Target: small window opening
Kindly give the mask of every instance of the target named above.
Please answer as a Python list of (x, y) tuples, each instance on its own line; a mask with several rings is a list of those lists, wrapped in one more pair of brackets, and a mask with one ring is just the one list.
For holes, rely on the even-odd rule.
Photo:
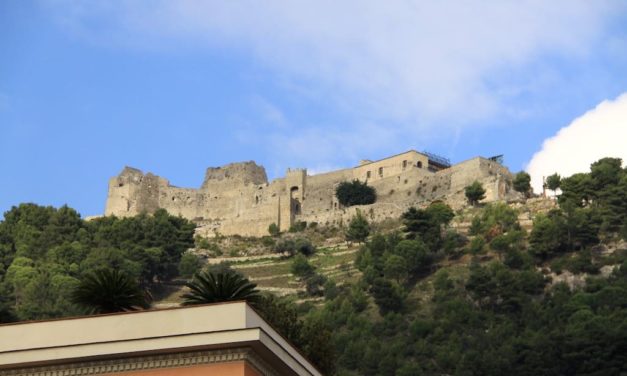
[(371, 178), (371, 171), (367, 171), (366, 176), (367, 179)]
[(378, 171), (379, 176), (382, 177), (383, 175), (383, 167), (380, 167)]
[(416, 165), (418, 168), (422, 168), (423, 166), (421, 161), (418, 161)]
[(403, 160), (402, 163), (402, 169), (405, 170), (407, 166), (407, 160)]

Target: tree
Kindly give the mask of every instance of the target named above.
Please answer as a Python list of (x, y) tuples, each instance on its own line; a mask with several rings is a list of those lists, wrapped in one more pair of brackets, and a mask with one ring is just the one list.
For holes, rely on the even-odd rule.
[(530, 183), (531, 179), (530, 175), (526, 172), (522, 171), (515, 175), (513, 182), (513, 186), (514, 190), (523, 194), (525, 198), (529, 198), (531, 191), (531, 187)]
[(439, 226), (447, 226), (452, 220), (455, 216), (454, 212), (450, 206), (440, 201), (436, 201), (431, 203), (425, 210), (425, 211), (432, 221)]
[(568, 202), (580, 207), (584, 207), (589, 204), (593, 196), (592, 180), (590, 174), (582, 173), (577, 173), (565, 178), (561, 179), (560, 186), (562, 193), (559, 197), (558, 201), (561, 205)]
[(237, 273), (229, 271), (219, 272), (220, 273), (207, 272), (203, 272), (195, 274), (193, 280), (185, 284), (191, 291), (182, 295), (184, 306), (209, 303), (244, 300), (253, 303), (257, 302), (260, 298), (259, 292), (256, 288), (256, 284), (250, 282), (248, 279)]
[(561, 217), (538, 214), (533, 222), (533, 227), (529, 239), (529, 251), (534, 255), (543, 259), (549, 258), (557, 253), (564, 251), (566, 247), (566, 231), (564, 222)]
[(470, 235), (476, 235), (480, 234), (486, 237), (486, 240), (490, 241), (493, 237), (511, 230), (516, 230), (520, 228), (518, 221), (518, 212), (505, 203), (499, 202), (487, 204), (480, 215), (476, 215), (471, 222)]
[(590, 169), (590, 175), (592, 182), (592, 188), (596, 191), (600, 191), (609, 186), (617, 185), (623, 172), (621, 166), (623, 161), (619, 158), (603, 158), (591, 164)]
[(259, 310), (261, 316), (289, 340), (294, 344), (298, 344), (301, 339), (302, 323), (298, 317), (298, 312), (295, 305), (285, 298), (280, 298), (273, 294), (269, 293), (264, 293), (254, 307)]
[(368, 222), (364, 216), (363, 216), (359, 210), (357, 213), (351, 220), (349, 224), (348, 228), (346, 232), (346, 241), (356, 241), (360, 243), (366, 240), (370, 232), (370, 227)]
[(71, 298), (74, 303), (84, 307), (91, 313), (108, 313), (137, 310), (147, 308), (151, 305), (149, 305), (146, 292), (142, 290), (136, 282), (127, 275), (117, 270), (109, 269), (100, 269), (85, 276), (74, 291)]
[(557, 189), (559, 189), (561, 184), (561, 178), (559, 174), (555, 173), (546, 178), (545, 185), (546, 188), (553, 191), (555, 195)]
[(418, 239), (413, 240), (404, 240), (400, 242), (395, 246), (394, 251), (395, 254), (400, 256), (405, 259), (405, 264), (409, 273), (416, 275), (424, 272), (430, 269), (433, 262), (433, 256), (428, 251), (428, 249), (424, 242)]
[(191, 253), (185, 253), (182, 257), (178, 267), (179, 272), (182, 277), (188, 278), (194, 275), (201, 267), (201, 261), (198, 256)]
[(309, 317), (303, 324), (302, 329), (301, 340), (298, 344), (308, 359), (312, 361), (320, 370), (323, 374), (330, 375), (335, 374), (336, 355), (333, 345), (334, 334), (326, 322), (318, 317)]
[(485, 194), (486, 192), (481, 183), (475, 180), (473, 183), (465, 188), (465, 194), (470, 204), (474, 206), (478, 204), (482, 200), (485, 198)]
[(417, 209), (413, 206), (401, 215), (404, 226), (403, 231), (406, 232), (406, 238), (411, 239), (420, 238), (432, 249), (440, 248), (443, 238), (443, 231), (455, 215), (452, 209), (447, 205), (441, 202), (433, 202), (425, 209)]
[(390, 255), (386, 260), (384, 264), (384, 273), (386, 277), (392, 279), (396, 280), (399, 284), (405, 280), (408, 275), (408, 269), (406, 260), (402, 257), (398, 255)]
[(506, 255), (513, 251), (516, 251), (523, 246), (522, 245), (524, 234), (522, 231), (514, 230), (506, 233), (495, 236), (490, 242), (490, 248), (498, 253), (500, 259), (502, 260), (504, 255)]
[(370, 290), (379, 308), (381, 314), (384, 315), (389, 312), (399, 312), (403, 306), (403, 297), (399, 287), (386, 279), (382, 278), (377, 278), (371, 286)]
[(355, 205), (366, 205), (374, 203), (376, 200), (376, 192), (374, 188), (369, 186), (365, 182), (363, 183), (356, 179), (351, 182), (341, 182), (336, 189), (335, 194), (340, 204), (347, 207)]
[(403, 221), (404, 226), (403, 231), (408, 234), (405, 236), (409, 239), (412, 239), (416, 237), (416, 235), (421, 236), (433, 231), (433, 224), (431, 220), (431, 216), (424, 210), (415, 208), (416, 207), (410, 207), (407, 211), (403, 213), (401, 217)]

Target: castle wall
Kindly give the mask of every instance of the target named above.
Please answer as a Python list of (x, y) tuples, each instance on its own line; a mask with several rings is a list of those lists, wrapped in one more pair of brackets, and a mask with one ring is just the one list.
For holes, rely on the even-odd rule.
[(353, 169), (354, 178), (362, 181), (373, 182), (393, 176), (396, 176), (413, 169), (426, 169), (428, 165), (428, 158), (424, 155), (411, 150), (394, 156), (377, 161), (363, 164)]
[[(286, 231), (297, 221), (316, 222), (322, 225), (335, 225), (347, 223), (359, 209), (373, 222), (399, 216), (412, 206), (423, 207), (436, 200), (445, 201), (455, 209), (460, 208), (467, 204), (464, 188), (476, 180), (481, 182), (486, 190), (486, 202), (517, 197), (511, 188), (512, 175), (505, 167), (491, 160), (480, 158), (474, 158), (436, 172), (428, 170), (428, 157), (412, 150), (383, 160), (365, 163), (357, 167), (309, 176), (304, 169), (289, 170), (284, 178), (277, 179), (269, 183), (264, 169), (253, 162), (235, 163), (217, 168), (208, 168), (201, 189), (172, 187), (166, 179), (128, 167), (118, 176), (110, 180), (105, 215), (131, 216), (144, 212), (151, 213), (161, 207), (174, 215), (178, 215), (198, 222), (198, 233), (207, 236), (214, 234), (260, 236), (267, 235), (270, 224), (276, 223), (282, 231)], [(339, 183), (355, 179), (365, 181), (377, 190), (377, 200), (374, 204), (344, 208), (336, 201), (335, 190)]]

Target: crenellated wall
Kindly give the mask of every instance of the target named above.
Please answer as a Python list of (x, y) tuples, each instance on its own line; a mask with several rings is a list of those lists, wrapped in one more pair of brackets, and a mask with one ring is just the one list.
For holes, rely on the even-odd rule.
[[(170, 185), (166, 179), (128, 167), (110, 181), (105, 215), (130, 216), (144, 212), (151, 213), (161, 207), (169, 212), (198, 222), (198, 232), (207, 236), (215, 234), (257, 236), (267, 235), (269, 224), (276, 223), (282, 231), (286, 231), (297, 221), (316, 222), (322, 225), (347, 223), (359, 209), (373, 221), (399, 216), (411, 206), (424, 206), (435, 200), (445, 201), (454, 208), (460, 208), (466, 204), (464, 188), (476, 180), (482, 183), (486, 191), (486, 202), (518, 197), (511, 189), (512, 176), (508, 169), (492, 160), (477, 157), (438, 171), (428, 168), (430, 159), (425, 155), (412, 150), (375, 162), (368, 161), (357, 167), (310, 176), (305, 169), (289, 169), (285, 177), (268, 182), (265, 169), (254, 162), (233, 163), (222, 167), (208, 168), (202, 185), (199, 189), (181, 188)], [(354, 179), (364, 181), (377, 190), (377, 200), (374, 204), (357, 207), (345, 208), (340, 205), (335, 196), (337, 184)]]

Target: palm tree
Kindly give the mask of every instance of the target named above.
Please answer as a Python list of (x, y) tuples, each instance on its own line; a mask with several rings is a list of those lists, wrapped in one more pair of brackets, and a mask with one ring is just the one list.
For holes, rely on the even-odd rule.
[(260, 295), (256, 284), (252, 283), (245, 277), (235, 272), (229, 270), (220, 272), (203, 272), (195, 274), (193, 280), (185, 284), (191, 291), (181, 296), (184, 300), (182, 306), (191, 305), (220, 302), (228, 301), (245, 300), (254, 303), (260, 300)]
[(148, 294), (140, 288), (138, 284), (131, 278), (125, 274), (113, 269), (100, 269), (85, 276), (85, 277), (73, 292), (71, 298), (74, 303), (84, 307), (91, 313), (106, 313), (130, 311), (148, 308), (150, 307)]

